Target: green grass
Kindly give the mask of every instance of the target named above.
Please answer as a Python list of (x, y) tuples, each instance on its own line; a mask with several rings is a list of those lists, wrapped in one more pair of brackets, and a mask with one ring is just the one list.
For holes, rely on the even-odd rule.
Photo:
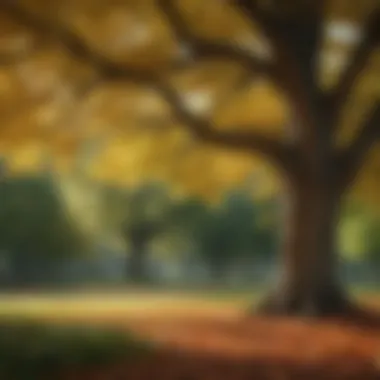
[[(0, 318), (0, 379), (13, 380), (28, 380), (59, 379), (58, 375), (74, 371), (82, 371), (99, 367), (104, 368), (109, 365), (134, 358), (138, 355), (146, 354), (152, 349), (151, 345), (141, 341), (124, 331), (122, 332), (116, 329), (105, 328), (89, 324), (86, 326), (82, 324), (49, 322), (30, 317), (36, 313), (30, 313), (30, 309), (26, 308), (15, 313), (8, 313)], [(45, 312), (50, 311), (46, 308), (40, 311)]]
[(37, 380), (58, 378), (59, 374), (71, 371), (84, 370), (88, 368), (104, 367), (122, 360), (131, 359), (146, 352), (149, 347), (144, 343), (140, 342), (125, 334), (120, 334), (120, 332), (96, 328), (85, 328), (81, 326), (62, 326), (39, 323), (35, 321), (17, 320), (2, 320), (0, 324), (0, 378), (10, 380)]
[(234, 293), (216, 292), (202, 294), (188, 294), (166, 293), (159, 294), (143, 293), (137, 293), (111, 294), (113, 293), (50, 295), (38, 295), (0, 296), (0, 316), (19, 316), (35, 317), (39, 318), (48, 316), (62, 318), (80, 316), (92, 315), (103, 317), (128, 314), (142, 311), (151, 312), (168, 309), (197, 306), (202, 307), (212, 307), (218, 305), (226, 305), (237, 306), (251, 302), (258, 295), (253, 292)]
[[(196, 308), (207, 309), (228, 307), (229, 308), (244, 308), (253, 303), (262, 295), (264, 291), (247, 289), (248, 290), (210, 290), (191, 292), (179, 292), (174, 291), (164, 292), (138, 291), (140, 292), (127, 291), (115, 293), (109, 292), (87, 292), (72, 294), (34, 295), (0, 295), (0, 317), (8, 317), (17, 316), (43, 318), (47, 317), (63, 319), (74, 317), (95, 317), (103, 318), (128, 315), (141, 312), (152, 313), (168, 310), (176, 310)], [(356, 288), (351, 290), (355, 297), (372, 301), (378, 304), (380, 300), (380, 289), (364, 289)]]
[[(154, 292), (95, 293), (42, 295), (0, 295), (0, 379), (19, 380), (47, 379), (57, 378), (52, 373), (59, 373), (66, 369), (83, 368), (106, 364), (133, 356), (150, 348), (146, 344), (138, 341), (126, 332), (101, 328), (96, 322), (108, 323), (115, 319), (122, 321), (128, 316), (137, 316), (178, 311), (186, 314), (189, 311), (218, 311), (227, 309), (242, 310), (259, 298), (262, 292), (249, 290), (239, 291), (210, 290), (202, 292), (166, 292), (162, 293)], [(380, 305), (380, 291), (373, 289), (353, 289), (353, 295), (374, 305)], [(124, 327), (122, 322), (118, 327)]]

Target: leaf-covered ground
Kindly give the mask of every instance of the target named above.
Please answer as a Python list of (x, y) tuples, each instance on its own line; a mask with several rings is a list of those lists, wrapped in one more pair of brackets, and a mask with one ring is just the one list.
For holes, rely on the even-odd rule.
[(286, 319), (268, 319), (256, 317), (248, 318), (244, 315), (240, 304), (225, 301), (211, 303), (206, 300), (199, 302), (178, 297), (164, 300), (152, 297), (139, 302), (138, 307), (121, 306), (119, 311), (110, 309), (95, 313), (73, 312), (59, 315), (59, 310), (44, 311), (44, 317), (86, 323), (105, 324), (120, 327), (156, 344), (156, 352), (130, 362), (122, 362), (112, 368), (67, 374), (67, 379), (90, 380), (152, 380), (156, 379), (175, 380), (313, 380), (345, 380), (380, 380), (380, 322), (367, 319), (353, 322), (348, 320), (317, 322)]

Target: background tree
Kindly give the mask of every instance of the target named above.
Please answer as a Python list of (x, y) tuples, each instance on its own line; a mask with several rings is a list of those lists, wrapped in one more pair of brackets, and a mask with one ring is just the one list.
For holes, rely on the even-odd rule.
[(268, 202), (253, 202), (251, 197), (246, 191), (236, 190), (226, 195), (225, 199), (218, 205), (212, 206), (195, 198), (185, 199), (174, 207), (175, 213), (172, 217), (177, 227), (177, 233), (181, 234), (182, 238), (188, 240), (194, 252), (205, 264), (214, 279), (218, 282), (224, 282), (241, 258), (247, 259), (252, 262), (259, 257), (269, 258), (275, 252), (276, 232), (276, 226), (268, 215)]
[(171, 226), (170, 215), (174, 202), (170, 197), (165, 188), (159, 184), (155, 183), (147, 183), (130, 189), (104, 186), (102, 192), (101, 209), (100, 216), (103, 220), (103, 230), (106, 235), (120, 236), (124, 241), (125, 248), (129, 253), (126, 269), (126, 278), (136, 283), (142, 283), (149, 280), (149, 275), (147, 271), (148, 257), (153, 242), (162, 235), (166, 233)]
[(175, 227), (175, 232), (180, 236), (182, 241), (186, 241), (192, 252), (194, 257), (201, 261), (216, 282), (222, 282), (226, 280), (226, 276), (231, 265), (236, 259), (238, 254), (237, 250), (239, 242), (235, 239), (237, 230), (220, 207), (211, 206), (200, 199), (195, 197), (184, 199), (175, 206), (171, 214), (171, 218)]
[(246, 255), (257, 258), (261, 257), (269, 259), (277, 252), (278, 234), (278, 217), (277, 204), (272, 198), (258, 200), (254, 200), (247, 190), (238, 189), (228, 193), (222, 205), (222, 216), (230, 221), (235, 240), (236, 240), (235, 247), (236, 252), (239, 256)]
[(130, 253), (128, 265), (127, 269), (129, 278), (134, 282), (140, 283), (148, 280), (147, 265), (147, 256), (149, 252), (150, 245), (154, 239), (164, 232), (167, 227), (167, 217), (170, 207), (170, 198), (163, 188), (157, 185), (149, 184), (131, 192), (128, 198), (128, 202), (125, 209), (126, 216), (122, 226), (123, 235), (127, 243), (129, 243)]
[[(373, 195), (378, 183), (373, 170), (378, 162), (379, 119), (378, 58), (380, 9), (377, 0), (360, 3), (333, 1), (256, 1), (252, 0), (200, 1), (149, 0), (118, 7), (104, 4), (62, 2), (60, 8), (43, 1), (27, 3), (4, 0), (0, 3), (9, 27), (25, 37), (25, 28), (30, 32), (22, 49), (3, 49), (5, 67), (10, 62), (28, 60), (35, 46), (44, 47), (33, 58), (36, 67), (42, 55), (57, 70), (39, 88), (38, 96), (31, 97), (19, 82), (20, 70), (13, 66), (5, 75), (10, 94), (3, 96), (4, 122), (8, 127), (2, 134), (2, 141), (20, 141), (20, 132), (27, 124), (29, 139), (44, 139), (48, 135), (32, 125), (54, 126), (62, 122), (61, 116), (76, 108), (74, 99), (86, 98), (85, 116), (80, 117), (81, 130), (97, 133), (106, 125), (123, 126), (127, 117), (130, 132), (127, 137), (114, 134), (112, 147), (97, 162), (97, 176), (106, 180), (120, 178), (120, 172), (126, 173), (123, 181), (136, 181), (136, 173), (154, 173), (184, 189), (214, 199), (221, 190), (241, 180), (252, 171), (255, 163), (246, 156), (257, 153), (273, 166), (281, 177), (287, 197), (280, 283), (264, 304), (263, 310), (271, 313), (312, 314), (327, 314), (347, 311), (349, 303), (338, 281), (335, 242), (341, 203), (359, 174), (369, 174), (363, 182)], [(75, 148), (76, 134), (61, 133), (49, 139), (68, 152)], [(204, 144), (194, 153), (194, 142), (184, 133), (168, 131), (173, 124), (182, 126)], [(46, 104), (44, 95), (54, 88), (57, 105)], [(214, 146), (237, 150), (232, 165), (227, 154)], [(15, 104), (28, 110), (14, 116), (8, 104)], [(120, 38), (121, 25), (128, 25), (130, 40)], [(120, 151), (130, 158), (122, 166)], [(137, 152), (144, 152), (146, 160), (136, 160)], [(136, 137), (137, 126), (143, 127), (145, 132)], [(191, 73), (187, 66), (195, 62), (199, 63)], [(153, 129), (160, 134), (160, 143), (155, 134), (146, 132)], [(28, 63), (21, 72), (34, 71)], [(201, 15), (214, 14), (213, 22)], [(339, 65), (349, 54), (348, 65)], [(26, 87), (35, 91), (36, 86), (28, 82)], [(361, 24), (362, 38), (358, 30), (356, 24)], [(129, 86), (121, 90), (120, 85), (127, 82)], [(168, 74), (168, 68), (174, 68), (174, 74)], [(65, 83), (65, 91), (56, 84)], [(367, 169), (362, 171), (368, 157)]]
[(75, 223), (71, 220), (65, 212), (64, 205), (54, 184), (49, 178), (42, 176), (34, 177), (8, 178), (0, 183), (0, 249), (5, 252), (10, 263), (11, 281), (16, 286), (25, 286), (42, 281), (52, 279), (55, 266), (65, 259), (83, 254), (86, 248), (86, 242), (85, 238), (76, 227)]

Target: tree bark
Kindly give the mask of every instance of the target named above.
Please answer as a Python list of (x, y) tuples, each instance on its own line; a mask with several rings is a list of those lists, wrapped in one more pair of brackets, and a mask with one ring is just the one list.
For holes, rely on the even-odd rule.
[(272, 293), (264, 299), (259, 308), (260, 311), (266, 314), (299, 315), (317, 316), (338, 314), (347, 312), (350, 305), (341, 288), (338, 272), (338, 258), (336, 246), (337, 229), (341, 199), (341, 194), (333, 188), (335, 181), (324, 180), (324, 181), (307, 180), (300, 182), (293, 181), (290, 188), (288, 202), (285, 211), (285, 226), (279, 277), (279, 281)]

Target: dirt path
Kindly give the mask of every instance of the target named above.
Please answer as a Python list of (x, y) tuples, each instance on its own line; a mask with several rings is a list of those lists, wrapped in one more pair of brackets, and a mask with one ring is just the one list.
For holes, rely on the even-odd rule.
[(260, 380), (380, 380), (380, 327), (356, 324), (327, 322), (317, 323), (281, 319), (245, 318), (234, 310), (214, 311), (194, 310), (170, 311), (148, 315), (131, 315), (125, 318), (118, 317), (107, 321), (132, 330), (141, 336), (157, 343), (159, 350), (158, 354), (135, 363), (123, 364), (105, 373), (98, 372), (78, 377), (82, 380), (95, 380), (99, 379), (126, 380)]

